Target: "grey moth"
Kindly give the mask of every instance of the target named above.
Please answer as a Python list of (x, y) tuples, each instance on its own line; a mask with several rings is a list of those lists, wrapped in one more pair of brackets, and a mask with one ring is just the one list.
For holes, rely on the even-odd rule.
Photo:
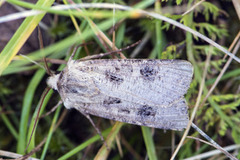
[(47, 83), (50, 87), (58, 91), (60, 95), (65, 107), (69, 109), (74, 108), (86, 116), (93, 115), (117, 121), (138, 125), (151, 127), (155, 128), (175, 130), (181, 130), (186, 127), (189, 120), (188, 115), (188, 107), (184, 97), (191, 83), (193, 74), (193, 68), (190, 62), (182, 60), (163, 60), (141, 59), (115, 59), (79, 60), (74, 60), (70, 59), (64, 70), (60, 73), (52, 76), (48, 78)]

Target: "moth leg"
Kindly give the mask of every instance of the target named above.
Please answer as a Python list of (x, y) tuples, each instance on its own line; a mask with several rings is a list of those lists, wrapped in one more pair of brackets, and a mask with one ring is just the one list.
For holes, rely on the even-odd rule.
[(52, 109), (40, 117), (41, 118), (48, 116), (50, 114), (56, 110), (63, 102), (60, 100)]
[(105, 140), (104, 139), (102, 134), (98, 127), (97, 127), (91, 118), (90, 115), (85, 113), (81, 112), (90, 122), (95, 129), (96, 131), (99, 135), (101, 139), (104, 143), (107, 149), (109, 150), (109, 148)]

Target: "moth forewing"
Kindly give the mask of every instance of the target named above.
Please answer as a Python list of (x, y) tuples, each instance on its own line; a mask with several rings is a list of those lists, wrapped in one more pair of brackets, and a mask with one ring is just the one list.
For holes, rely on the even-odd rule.
[(88, 61), (71, 60), (65, 68), (60, 74), (53, 76), (48, 79), (48, 85), (58, 91), (66, 108), (75, 108), (85, 115), (93, 115), (114, 120), (138, 125), (142, 125), (156, 128), (177, 130), (181, 130), (187, 126), (188, 120), (188, 108), (184, 97), (191, 83), (193, 72), (193, 68), (190, 62), (179, 60), (155, 60), (133, 59), (100, 59), (98, 60), (86, 60)]

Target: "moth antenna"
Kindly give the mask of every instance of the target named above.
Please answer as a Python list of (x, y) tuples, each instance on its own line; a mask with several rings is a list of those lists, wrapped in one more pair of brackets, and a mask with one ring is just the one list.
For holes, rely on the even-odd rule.
[(45, 92), (42, 97), (41, 100), (39, 108), (37, 113), (37, 117), (36, 117), (32, 131), (27, 145), (24, 151), (25, 152), (26, 152), (28, 147), (29, 147), (33, 134), (34, 131), (36, 127), (37, 122), (39, 119), (40, 111), (42, 107), (43, 102), (46, 96), (50, 90), (52, 88), (47, 87), (45, 90)]
[(140, 40), (124, 48), (117, 50), (117, 52), (120, 52), (131, 48), (139, 44), (142, 40)]
[(74, 57), (79, 46), (75, 46), (77, 47), (74, 47), (73, 51), (70, 57), (69, 58), (68, 62), (74, 59), (72, 58)]
[(99, 58), (109, 55), (116, 53), (121, 52), (128, 49), (133, 47), (137, 45), (142, 41), (140, 40), (132, 44), (131, 45), (124, 48), (109, 52), (105, 53), (101, 53), (96, 55), (88, 56), (85, 57), (80, 59), (81, 60), (87, 60), (92, 59)]
[(107, 149), (109, 150), (109, 148), (106, 141), (105, 140), (101, 132), (97, 126), (95, 124), (91, 118), (90, 115), (85, 113), (81, 112), (90, 122), (95, 129), (96, 131), (99, 135), (101, 139), (104, 143)]
[(88, 44), (91, 44), (91, 41), (90, 43), (86, 43), (80, 44), (75, 47), (74, 48), (72, 53), (68, 61), (69, 61), (73, 60), (73, 58), (75, 55), (78, 48), (84, 46)]

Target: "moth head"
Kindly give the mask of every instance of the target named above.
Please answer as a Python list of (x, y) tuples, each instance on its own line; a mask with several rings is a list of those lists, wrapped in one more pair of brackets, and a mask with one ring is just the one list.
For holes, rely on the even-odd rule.
[(47, 81), (48, 86), (54, 89), (54, 90), (58, 90), (57, 85), (57, 84), (60, 74), (56, 74), (58, 75), (53, 75), (48, 78)]

